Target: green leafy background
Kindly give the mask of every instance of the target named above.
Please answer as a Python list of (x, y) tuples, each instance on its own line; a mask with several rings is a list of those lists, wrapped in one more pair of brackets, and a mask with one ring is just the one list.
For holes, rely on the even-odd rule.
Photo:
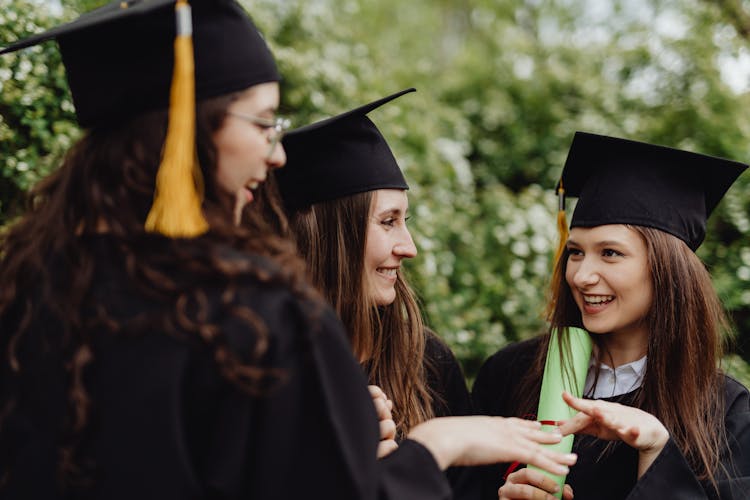
[[(411, 226), (420, 254), (407, 267), (431, 326), (450, 343), (471, 380), (486, 357), (510, 341), (532, 336), (544, 329), (543, 310), (554, 243), (556, 200), (552, 191), (575, 130), (623, 136), (745, 161), (750, 160), (750, 52), (750, 12), (740, 0), (635, 0), (604, 2), (589, 0), (250, 0), (244, 2), (274, 50), (283, 75), (282, 107), (301, 125), (413, 85), (418, 91), (370, 114), (390, 143), (411, 184)], [(50, 43), (0, 58), (0, 223), (10, 222), (25, 190), (50, 170), (79, 134), (56, 45)], [(750, 174), (745, 174), (734, 186), (709, 222), (709, 237), (698, 252), (711, 271), (720, 295), (735, 321), (736, 331), (724, 368), (749, 385), (750, 333)], [(3, 44), (44, 29), (103, 3), (96, 0), (66, 2), (65, 7), (29, 0), (0, 0), (0, 40)]]

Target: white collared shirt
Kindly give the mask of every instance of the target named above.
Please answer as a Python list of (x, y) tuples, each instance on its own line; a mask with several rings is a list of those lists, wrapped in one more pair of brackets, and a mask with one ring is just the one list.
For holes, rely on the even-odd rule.
[(616, 396), (625, 394), (634, 390), (641, 386), (646, 368), (646, 356), (634, 361), (620, 366), (614, 369), (603, 363), (600, 366), (599, 379), (598, 377), (596, 388), (592, 391), (594, 380), (596, 362), (592, 354), (592, 356), (585, 384), (584, 395), (596, 399)]

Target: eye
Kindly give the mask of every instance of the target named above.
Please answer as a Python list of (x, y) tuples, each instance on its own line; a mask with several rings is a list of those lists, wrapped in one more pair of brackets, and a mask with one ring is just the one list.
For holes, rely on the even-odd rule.
[(392, 227), (395, 225), (396, 221), (396, 219), (391, 217), (381, 221), (381, 224), (385, 226)]
[(583, 251), (578, 248), (573, 247), (569, 247), (565, 249), (569, 257), (574, 257), (583, 256)]
[(276, 117), (263, 116), (261, 115), (255, 124), (264, 130), (267, 130), (275, 127), (276, 121)]
[(625, 255), (616, 250), (608, 248), (604, 248), (606, 249), (603, 249), (601, 255), (604, 257), (619, 257)]

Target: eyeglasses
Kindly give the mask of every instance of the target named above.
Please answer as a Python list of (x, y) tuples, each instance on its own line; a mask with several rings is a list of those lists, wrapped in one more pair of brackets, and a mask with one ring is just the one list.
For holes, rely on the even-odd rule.
[(291, 127), (291, 121), (285, 117), (267, 118), (228, 111), (227, 114), (248, 122), (261, 128), (266, 134), (269, 145), (269, 149), (266, 158), (270, 158), (273, 154), (277, 145), (281, 141), (286, 131)]

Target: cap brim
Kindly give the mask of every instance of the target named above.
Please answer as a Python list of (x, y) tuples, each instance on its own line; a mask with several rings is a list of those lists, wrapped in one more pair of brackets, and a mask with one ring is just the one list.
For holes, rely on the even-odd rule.
[(361, 106), (340, 114), (290, 131), (286, 135), (286, 137), (293, 137), (298, 134), (302, 134), (333, 125), (335, 122), (344, 121), (348, 118), (354, 116), (358, 117), (364, 115), (377, 108), (407, 93), (416, 92), (416, 89), (412, 87), (398, 92)]
[(53, 28), (49, 30), (18, 41), (0, 50), (0, 55), (12, 52), (67, 35), (81, 32), (92, 27), (100, 27), (108, 23), (115, 22), (135, 16), (143, 15), (175, 3), (175, 0), (132, 0), (128, 1), (115, 1), (85, 14), (73, 21)]

